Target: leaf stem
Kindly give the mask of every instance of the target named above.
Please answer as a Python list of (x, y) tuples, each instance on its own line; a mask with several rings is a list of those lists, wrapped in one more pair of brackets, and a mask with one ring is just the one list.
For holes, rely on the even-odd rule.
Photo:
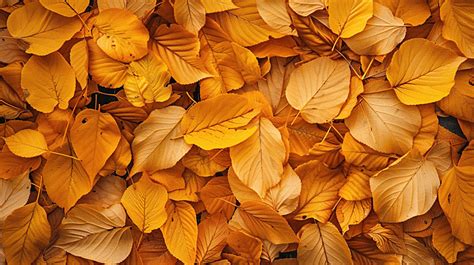
[(48, 150), (49, 153), (57, 155), (64, 157), (73, 159), (78, 161), (82, 161), (79, 158), (72, 156), (57, 152)]

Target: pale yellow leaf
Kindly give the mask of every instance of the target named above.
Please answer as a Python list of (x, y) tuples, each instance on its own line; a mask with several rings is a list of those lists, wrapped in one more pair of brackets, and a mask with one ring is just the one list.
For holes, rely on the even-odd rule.
[(371, 193), (369, 181), (370, 177), (361, 171), (357, 170), (350, 170), (346, 178), (347, 178), (346, 183), (339, 189), (339, 194), (343, 199), (353, 201), (357, 201), (372, 198)]
[(280, 215), (286, 215), (291, 213), (297, 208), (298, 204), (299, 196), (301, 192), (301, 181), (299, 177), (289, 164), (284, 169), (280, 182), (272, 188), (268, 189), (266, 194), (263, 200), (268, 204), (272, 206)]
[(344, 121), (349, 129), (351, 134), (355, 139), (377, 151), (387, 153), (395, 153), (401, 155), (406, 153), (412, 148), (415, 135), (417, 134), (421, 126), (421, 116), (417, 106), (406, 106), (399, 101), (393, 91), (386, 91), (382, 92), (369, 94), (361, 94), (359, 102), (353, 110), (351, 115)]
[(145, 121), (138, 126), (134, 131), (135, 135), (132, 146), (134, 165), (131, 171), (131, 175), (140, 172), (146, 171), (150, 173), (160, 170), (173, 167), (191, 148), (192, 146), (186, 143), (183, 138), (179, 138), (181, 131), (181, 127), (180, 123), (185, 111), (183, 108), (176, 106), (170, 106), (162, 109), (154, 110)]
[(340, 111), (349, 94), (350, 74), (350, 70), (347, 64), (343, 60), (337, 61), (324, 57), (320, 57), (295, 69), (291, 74), (286, 91), (286, 97), (290, 105), (299, 111), (304, 119), (310, 123), (325, 123), (334, 119)]
[(5, 218), (11, 214), (15, 210), (25, 205), (28, 200), (30, 194), (31, 182), (27, 174), (11, 179), (0, 179), (0, 224), (4, 222)]
[(67, 216), (63, 219), (59, 228), (59, 237), (53, 246), (55, 246), (65, 250), (73, 255), (103, 263), (117, 263), (121, 262), (129, 255), (132, 248), (133, 241), (130, 227), (124, 227), (125, 223), (126, 215), (124, 208), (119, 204), (114, 204), (108, 208), (104, 208), (94, 205), (79, 204), (70, 210)]
[(436, 192), (440, 184), (439, 178), (434, 163), (423, 158), (417, 149), (414, 149), (393, 163), (387, 168), (381, 171), (370, 178), (370, 185), (374, 202), (374, 209), (379, 218), (382, 222), (400, 222), (405, 221), (412, 217), (424, 214), (429, 210), (435, 201), (437, 196)]
[(288, 13), (286, 9), (287, 8), (285, 0), (256, 0), (257, 8), (259, 14), (262, 18), (274, 31), (287, 35), (296, 35), (295, 29), (291, 27), (292, 22)]
[(349, 38), (344, 40), (351, 50), (361, 55), (382, 55), (390, 53), (397, 45), (403, 41), (406, 33), (406, 28), (402, 19), (394, 16), (389, 8), (377, 3), (374, 3), (374, 16), (367, 21), (367, 24), (363, 31)]
[(261, 117), (257, 124), (257, 131), (251, 137), (239, 144), (230, 148), (230, 154), (234, 171), (241, 181), (246, 185), (258, 193), (260, 197), (264, 197), (268, 189), (274, 186), (280, 182), (283, 171), (283, 163), (285, 159), (285, 148), (280, 131), (268, 119)]
[(454, 78), (459, 65), (467, 59), (460, 57), (451, 51), (433, 43), (425, 39), (416, 38), (406, 41), (401, 45), (399, 50), (395, 52), (386, 73), (387, 78), (394, 89), (398, 97), (404, 104), (411, 105), (431, 103), (439, 100), (448, 95), (455, 82)]

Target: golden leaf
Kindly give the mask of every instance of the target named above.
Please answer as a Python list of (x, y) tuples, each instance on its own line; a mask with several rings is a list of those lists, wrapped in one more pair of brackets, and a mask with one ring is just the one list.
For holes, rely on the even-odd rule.
[(31, 264), (36, 259), (43, 249), (47, 247), (51, 236), (51, 228), (48, 222), (47, 215), (44, 209), (38, 203), (34, 202), (17, 209), (10, 214), (5, 220), (2, 232), (2, 241), (6, 259), (9, 264), (18, 264), (23, 265)]
[(122, 204), (126, 210), (129, 217), (140, 230), (145, 233), (149, 233), (156, 229), (160, 228), (166, 221), (168, 216), (167, 215), (165, 207), (168, 197), (167, 191), (163, 185), (152, 182), (147, 176), (143, 176), (140, 180), (127, 188), (124, 193), (121, 199)]
[(73, 69), (67, 62), (60, 53), (55, 52), (46, 56), (32, 56), (25, 65), (22, 71), (21, 86), (28, 91), (28, 95), (26, 99), (29, 104), (39, 111), (46, 113), (52, 112), (57, 105), (61, 109), (67, 109), (69, 106), (69, 100), (73, 97), (75, 88), (75, 74)]
[[(244, 128), (260, 111), (254, 107), (248, 104), (248, 100), (243, 96), (232, 94), (225, 94), (198, 103), (191, 107), (185, 114), (181, 122), (181, 129), (184, 135), (184, 140), (189, 144), (195, 144), (205, 150), (230, 147), (239, 144), (251, 136), (256, 132), (257, 127), (253, 126), (248, 128)], [(223, 111), (215, 111), (217, 110), (225, 110)]]

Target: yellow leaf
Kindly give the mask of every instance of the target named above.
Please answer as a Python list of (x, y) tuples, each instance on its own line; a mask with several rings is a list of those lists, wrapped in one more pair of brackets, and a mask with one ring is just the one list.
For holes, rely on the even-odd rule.
[(115, 8), (122, 9), (126, 9), (135, 14), (138, 18), (143, 19), (145, 16), (150, 14), (152, 10), (156, 7), (156, 0), (126, 0), (122, 1), (98, 0), (97, 3), (100, 12), (106, 9)]
[(117, 176), (109, 175), (110, 176), (101, 177), (93, 187), (93, 192), (91, 192), (81, 198), (78, 203), (81, 204), (87, 204), (99, 206), (103, 208), (108, 208), (115, 204), (120, 204), (121, 197), (126, 189), (126, 184), (125, 180)]
[(23, 174), (15, 178), (9, 179), (0, 179), (0, 223), (4, 223), (4, 220), (15, 210), (21, 207), (26, 204), (30, 195), (31, 182), (27, 174)]
[(253, 53), (247, 49), (231, 41), (230, 37), (223, 30), (214, 20), (208, 18), (205, 25), (200, 32), (201, 48), (201, 55), (208, 70), (213, 76), (200, 81), (201, 88), (200, 95), (204, 99), (231, 91), (242, 87), (245, 83), (252, 84), (261, 78), (261, 73), (259, 64)]
[(132, 146), (134, 165), (131, 172), (132, 175), (138, 172), (147, 171), (151, 173), (163, 169), (172, 167), (190, 150), (192, 146), (186, 143), (183, 138), (179, 138), (180, 134), (180, 122), (185, 112), (183, 108), (176, 106), (170, 106), (162, 109), (154, 110), (145, 121), (134, 130), (135, 136)]
[(471, 88), (470, 80), (474, 77), (474, 70), (470, 70), (458, 71), (455, 77), (455, 83), (448, 96), (439, 101), (438, 106), (446, 113), (457, 118), (467, 121), (474, 122), (474, 92)]
[(313, 160), (297, 167), (295, 170), (298, 175), (301, 179), (302, 185), (298, 209), (294, 218), (297, 220), (304, 220), (309, 218), (313, 218), (320, 222), (327, 222), (339, 198), (338, 191), (344, 183), (345, 179), (341, 172), (337, 170), (332, 170), (328, 168), (322, 163), (316, 160)]
[(273, 30), (261, 17), (258, 12), (257, 5), (255, 0), (233, 0), (233, 3), (240, 8), (217, 13), (211, 15), (211, 18), (215, 19), (229, 36), (237, 43), (245, 47), (254, 45), (268, 40), (270, 36), (276, 38), (283, 37), (284, 35)]
[(89, 4), (89, 0), (40, 0), (41, 5), (47, 9), (63, 16), (68, 17), (73, 17), (82, 13), (85, 11)]
[(174, 5), (174, 15), (176, 22), (184, 27), (188, 31), (196, 35), (205, 23), (206, 19), (206, 11), (204, 6), (201, 1), (191, 0), (175, 0)]
[(62, 221), (58, 231), (59, 237), (53, 246), (63, 249), (76, 256), (102, 263), (120, 263), (129, 255), (132, 248), (133, 241), (130, 227), (124, 227), (125, 223), (126, 215), (125, 211), (120, 204), (115, 204), (106, 209), (99, 206), (84, 204), (79, 204), (74, 207)]
[(375, 242), (371, 239), (364, 236), (360, 237), (356, 237), (347, 242), (351, 250), (352, 258), (355, 264), (401, 264), (402, 257), (400, 255), (392, 254), (386, 254), (382, 252), (377, 248)]
[(443, 25), (442, 34), (444, 38), (454, 41), (464, 55), (469, 58), (474, 58), (474, 49), (472, 44), (474, 41), (474, 37), (472, 33), (474, 30), (474, 21), (472, 14), (474, 11), (474, 4), (468, 0), (448, 0), (443, 3), (440, 10), (440, 14)]
[(441, 179), (441, 185), (438, 191), (439, 202), (451, 226), (453, 235), (464, 243), (469, 244), (474, 244), (474, 230), (472, 228), (474, 224), (474, 209), (472, 206), (474, 203), (474, 167), (470, 165), (460, 166), (462, 167), (455, 166), (448, 171)]
[(350, 72), (348, 65), (343, 60), (335, 61), (325, 57), (321, 57), (303, 65), (292, 72), (286, 91), (286, 97), (290, 105), (299, 111), (304, 119), (310, 123), (325, 123), (334, 119), (340, 111), (349, 94)]
[(263, 198), (268, 190), (280, 182), (283, 171), (283, 163), (285, 159), (285, 146), (282, 140), (281, 132), (267, 119), (262, 117), (258, 121), (257, 130), (251, 137), (239, 144), (230, 148), (230, 154), (234, 171), (241, 181), (246, 185), (255, 191)]
[(188, 110), (181, 121), (181, 129), (184, 135), (184, 140), (189, 144), (195, 144), (205, 150), (230, 147), (238, 144), (244, 141), (256, 132), (257, 127), (253, 126), (248, 128), (246, 127), (250, 122), (260, 111), (249, 104), (247, 99), (243, 96), (232, 94), (224, 94), (197, 103)]
[(46, 9), (38, 2), (31, 2), (15, 10), (8, 18), (7, 24), (9, 33), (15, 38), (19, 38), (28, 43), (29, 47), (25, 52), (41, 56), (46, 55), (58, 50), (65, 42), (73, 37), (75, 33), (81, 29), (82, 25), (79, 19), (75, 17), (69, 18), (59, 15)]
[(439, 251), (448, 262), (452, 263), (456, 262), (458, 253), (463, 251), (466, 249), (466, 245), (464, 244), (458, 239), (452, 235), (452, 231), (449, 223), (446, 217), (442, 216), (443, 217), (436, 218), (433, 223), (433, 232), (432, 239), (434, 248)]
[(258, 263), (262, 253), (262, 244), (259, 239), (241, 232), (230, 230), (229, 234), (227, 238), (227, 243), (230, 248), (238, 254), (238, 255), (249, 263), (257, 264)]
[(343, 199), (353, 201), (357, 201), (366, 199), (370, 199), (372, 196), (370, 188), (369, 179), (370, 177), (364, 173), (358, 170), (350, 170), (347, 179), (346, 183), (339, 189), (339, 194)]
[(114, 152), (109, 158), (99, 173), (99, 175), (104, 176), (110, 175), (115, 172), (117, 175), (122, 176), (126, 175), (128, 172), (128, 166), (132, 159), (132, 155), (130, 145), (126, 138), (122, 135), (118, 145)]
[(238, 8), (232, 1), (233, 0), (201, 0), (201, 1), (205, 8), (206, 13), (214, 13), (221, 12)]
[(152, 35), (152, 50), (168, 67), (171, 74), (176, 81), (181, 84), (189, 84), (210, 76), (210, 74), (206, 72), (205, 68), (199, 57), (199, 42), (197, 37), (191, 33), (187, 31), (181, 26), (172, 23), (171, 26), (160, 25)]
[(390, 156), (378, 152), (356, 141), (350, 133), (346, 133), (344, 140), (341, 147), (341, 152), (344, 156), (346, 161), (351, 164), (358, 166), (364, 167), (370, 170), (379, 170), (385, 168), (388, 164)]
[(185, 186), (183, 189), (174, 190), (169, 193), (169, 199), (176, 201), (186, 201), (197, 202), (200, 200), (198, 195), (203, 187), (204, 187), (207, 181), (205, 178), (198, 176), (191, 171), (185, 170), (182, 176), (184, 178)]
[(410, 236), (404, 233), (404, 239), (407, 249), (406, 253), (407, 254), (403, 255), (401, 265), (417, 264), (424, 265), (434, 264), (438, 264), (442, 262), (433, 252), (422, 243)]
[(397, 45), (403, 41), (406, 33), (406, 28), (402, 19), (394, 16), (389, 8), (378, 3), (374, 3), (374, 16), (367, 21), (367, 24), (363, 31), (349, 38), (344, 40), (351, 50), (361, 55), (382, 55), (390, 53)]
[(98, 84), (105, 87), (110, 88), (117, 88), (123, 86), (125, 82), (127, 74), (128, 66), (127, 64), (117, 61), (111, 58), (100, 49), (96, 43), (92, 40), (88, 40), (89, 60), (89, 71), (92, 78)]
[(5, 253), (6, 260), (10, 264), (28, 265), (33, 263), (33, 262), (38, 256), (48, 245), (51, 235), (51, 228), (48, 221), (46, 212), (37, 202), (26, 205), (13, 211), (6, 219), (3, 225), (2, 236), (2, 241)]
[(360, 32), (364, 29), (368, 20), (372, 17), (373, 13), (373, 0), (329, 0), (328, 5), (329, 21), (328, 21), (330, 29), (341, 38), (347, 38), (351, 37)]
[(424, 39), (415, 38), (404, 42), (395, 53), (387, 70), (387, 78), (394, 89), (401, 102), (408, 105), (424, 104), (438, 101), (448, 95), (455, 82), (454, 78), (459, 65), (467, 59), (459, 56), (449, 50)]
[(378, 2), (389, 8), (395, 16), (402, 19), (406, 23), (413, 26), (418, 26), (424, 23), (431, 15), (430, 7), (425, 0), (375, 0), (375, 2)]
[(22, 175), (29, 174), (29, 172), (33, 171), (39, 167), (41, 163), (41, 157), (28, 158), (20, 157), (12, 153), (8, 148), (4, 148), (4, 149), (0, 154), (0, 179), (10, 179), (15, 178)]
[(160, 184), (154, 183), (147, 176), (143, 176), (140, 180), (127, 188), (121, 199), (122, 204), (126, 210), (129, 217), (140, 230), (145, 233), (150, 233), (154, 230), (159, 228), (167, 221), (167, 215), (165, 207), (168, 198), (168, 194), (166, 188)]
[(343, 234), (349, 230), (349, 226), (358, 224), (362, 222), (369, 214), (372, 209), (372, 203), (371, 199), (367, 199), (356, 201), (350, 201), (342, 199), (338, 204), (336, 210), (336, 216), (339, 223)]
[(350, 89), (348, 97), (342, 108), (340, 112), (335, 119), (345, 119), (350, 116), (351, 113), (355, 106), (357, 105), (358, 101), (358, 96), (364, 92), (364, 87), (362, 81), (362, 80), (355, 76), (352, 76), (350, 80)]
[(194, 147), (183, 157), (182, 162), (184, 166), (192, 171), (199, 176), (203, 177), (207, 177), (214, 176), (218, 172), (224, 171), (227, 167), (220, 164), (215, 161), (213, 155), (209, 152), (196, 147)]
[(299, 15), (302, 16), (307, 16), (316, 11), (325, 9), (326, 7), (325, 2), (326, 4), (327, 0), (289, 0), (289, 7)]
[(28, 91), (27, 102), (33, 107), (39, 111), (46, 113), (52, 112), (57, 105), (61, 109), (67, 109), (69, 106), (69, 100), (73, 97), (76, 83), (74, 70), (67, 62), (60, 53), (56, 52), (42, 57), (34, 55), (30, 58), (23, 68), (21, 78), (21, 86)]
[[(59, 206), (65, 209), (67, 213), (71, 207), (75, 205), (78, 200), (84, 195), (91, 191), (93, 185), (87, 173), (83, 167), (80, 161), (67, 157), (55, 155), (51, 155), (46, 162), (42, 171), (43, 179), (49, 197)], [(68, 141), (56, 151), (68, 155), (74, 156), (70, 143)]]
[(413, 147), (418, 149), (421, 154), (425, 154), (433, 145), (435, 138), (437, 134), (439, 125), (438, 120), (436, 113), (434, 104), (427, 104), (418, 106), (422, 119), (421, 127), (418, 133), (414, 139)]
[(121, 136), (120, 130), (117, 125), (113, 117), (108, 113), (102, 113), (99, 111), (91, 109), (85, 109), (77, 114), (75, 121), (72, 125), (70, 135), (72, 145), (77, 156), (81, 161), (84, 168), (88, 174), (92, 184), (96, 176), (100, 170), (105, 164), (108, 158), (112, 155), (119, 143)]
[(148, 52), (147, 43), (149, 39), (149, 34), (147, 29), (139, 19), (134, 14), (127, 10), (121, 9), (107, 9), (100, 12), (95, 21), (93, 31), (93, 36), (98, 45), (107, 55), (116, 60), (123, 62), (130, 62), (144, 57)]
[(307, 224), (300, 229), (297, 236), (301, 239), (297, 251), (298, 264), (353, 264), (349, 247), (343, 237), (332, 223), (323, 224), (323, 223), (316, 222), (315, 224)]
[(229, 232), (226, 218), (221, 214), (215, 214), (209, 216), (204, 220), (199, 223), (198, 230), (197, 249), (196, 262), (199, 264), (205, 263), (209, 263), (220, 259), (222, 250), (223, 250), (227, 243), (227, 239)]
[(71, 49), (70, 54), (70, 62), (76, 76), (76, 78), (82, 89), (86, 89), (88, 79), (89, 71), (89, 50), (87, 45), (87, 41), (84, 39), (75, 44)]
[(286, 0), (256, 0), (257, 8), (259, 14), (266, 23), (275, 31), (282, 34), (289, 35), (297, 35), (295, 30), (291, 26), (292, 22), (290, 17), (286, 9)]
[(342, 42), (337, 35), (332, 32), (327, 26), (327, 13), (322, 13), (316, 12), (314, 16), (303, 17), (299, 16), (292, 12), (290, 14), (293, 21), (293, 25), (296, 29), (299, 36), (302, 40), (310, 49), (316, 53), (321, 56), (339, 57), (336, 51), (333, 50), (334, 43), (336, 43), (335, 48), (339, 50), (342, 46)]
[(285, 101), (284, 93), (291, 73), (294, 69), (294, 64), (288, 64), (286, 59), (276, 57), (270, 59), (271, 64), (271, 68), (270, 72), (266, 75), (264, 79), (258, 81), (258, 87), (259, 91), (263, 94), (272, 107), (273, 111), (276, 112), (281, 103)]
[(304, 121), (300, 119), (300, 121), (297, 121), (292, 124), (287, 124), (287, 128), (289, 133), (290, 152), (301, 156), (308, 155), (310, 150), (315, 144), (323, 142), (323, 137), (329, 143), (337, 143), (337, 140), (334, 135), (330, 132), (326, 137), (324, 131), (315, 126)]
[(393, 253), (402, 254), (406, 253), (406, 248), (405, 243), (402, 236), (398, 235), (394, 230), (390, 229), (390, 225), (384, 226), (378, 223), (376, 225), (370, 228), (366, 235), (371, 238), (376, 242), (377, 247), (384, 253)]
[(198, 229), (196, 219), (196, 214), (192, 206), (185, 202), (176, 202), (168, 204), (167, 208), (168, 218), (165, 224), (161, 228), (166, 245), (171, 254), (177, 258), (186, 265), (194, 264), (196, 257), (196, 246), (198, 235)]
[(259, 238), (267, 240), (275, 244), (281, 244), (298, 242), (298, 239), (291, 228), (288, 224), (287, 221), (268, 205), (260, 201), (245, 201), (238, 207), (230, 222), (230, 226), (239, 228), (246, 232)]
[(200, 197), (205, 206), (207, 211), (211, 214), (216, 214), (222, 211), (225, 215), (229, 220), (234, 211), (235, 207), (233, 206), (236, 202), (236, 199), (230, 188), (229, 184), (226, 177), (215, 177), (208, 182), (200, 191)]
[(417, 149), (414, 149), (393, 163), (387, 168), (381, 171), (370, 178), (370, 185), (372, 192), (374, 203), (374, 209), (381, 222), (403, 222), (415, 216), (421, 215), (427, 212), (432, 206), (435, 201), (437, 196), (436, 192), (440, 184), (438, 175), (434, 163), (423, 158)]
[(13, 135), (6, 138), (5, 139), (6, 144), (13, 153), (18, 156), (27, 158), (34, 157), (41, 155), (49, 151), (47, 143), (43, 135), (39, 132), (35, 130), (30, 129), (26, 129), (18, 132)]
[(124, 85), (124, 90), (128, 100), (133, 105), (137, 107), (143, 107), (145, 103), (164, 102), (170, 98), (172, 91), (171, 86), (167, 86), (171, 77), (165, 64), (152, 54), (149, 54), (141, 59), (130, 63), (128, 73)]
[(380, 152), (389, 153), (404, 154), (412, 148), (415, 135), (417, 134), (421, 126), (421, 116), (417, 106), (407, 106), (401, 103), (392, 91), (386, 91), (370, 94), (361, 94), (359, 102), (353, 110), (351, 115), (344, 121), (349, 129), (352, 136), (357, 140), (375, 150)]
[(276, 185), (268, 190), (263, 200), (268, 204), (272, 206), (280, 215), (286, 215), (291, 213), (297, 208), (298, 204), (299, 196), (301, 192), (301, 181), (299, 177), (289, 164), (284, 169), (280, 182)]

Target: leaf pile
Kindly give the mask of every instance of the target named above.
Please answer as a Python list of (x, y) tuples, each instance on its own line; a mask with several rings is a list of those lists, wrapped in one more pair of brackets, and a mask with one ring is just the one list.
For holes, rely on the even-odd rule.
[[(17, 1), (0, 1), (0, 263), (17, 264), (210, 264), (473, 264), (474, 258), (474, 2), (470, 0), (132, 0), (115, 1), (61, 0)], [(461, 136), (448, 131), (437, 122), (451, 115), (460, 126)]]

